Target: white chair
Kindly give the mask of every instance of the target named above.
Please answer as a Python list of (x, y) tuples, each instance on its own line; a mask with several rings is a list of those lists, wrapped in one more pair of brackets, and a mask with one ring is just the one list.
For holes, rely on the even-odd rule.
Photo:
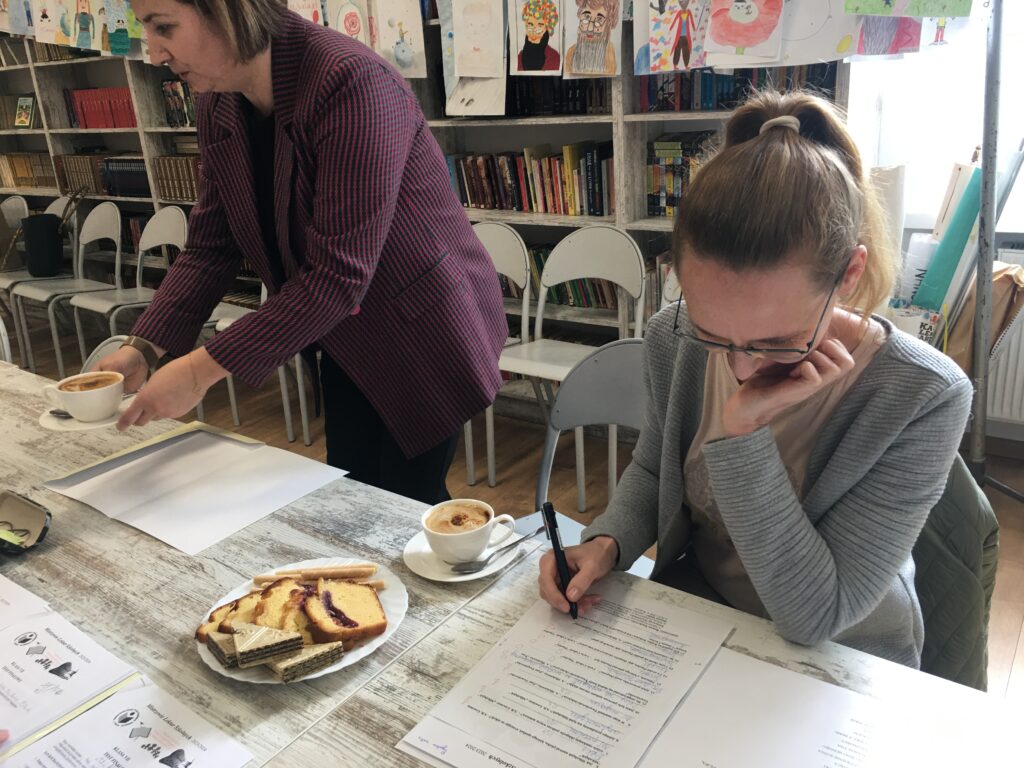
[(3, 218), (7, 227), (13, 232), (17, 230), (21, 225), (22, 220), (29, 215), (29, 211), (26, 199), (22, 196), (18, 195), (14, 195), (4, 199), (0, 204), (0, 214)]
[[(551, 253), (544, 267), (541, 277), (533, 340), (504, 350), (501, 357), (501, 369), (537, 380), (543, 380), (547, 398), (540, 401), (547, 421), (547, 406), (555, 400), (550, 382), (561, 382), (573, 368), (594, 350), (592, 346), (543, 338), (543, 323), (549, 288), (576, 279), (603, 279), (620, 287), (632, 300), (632, 310), (620, 302), (620, 334), (628, 336), (628, 322), (631, 315), (634, 323), (633, 337), (642, 337), (642, 311), (645, 295), (645, 268), (643, 256), (635, 241), (625, 231), (609, 225), (592, 225), (575, 231), (558, 243)], [(585, 512), (585, 474), (583, 428), (575, 428), (578, 509)], [(609, 489), (613, 488), (617, 467), (617, 431), (614, 424), (609, 426)]]
[(85, 343), (80, 314), (81, 309), (101, 315), (108, 319), (111, 336), (117, 335), (117, 320), (122, 311), (133, 309), (140, 309), (149, 305), (152, 301), (156, 291), (143, 285), (143, 264), (147, 253), (168, 245), (183, 250), (187, 236), (187, 219), (181, 208), (171, 206), (160, 210), (148, 221), (140, 237), (135, 286), (131, 288), (123, 288), (79, 294), (73, 297), (70, 302), (73, 308), (76, 331), (82, 356), (85, 357)]
[(110, 290), (109, 283), (83, 278), (86, 246), (104, 239), (114, 242), (114, 270), (115, 288), (121, 289), (121, 216), (116, 204), (108, 201), (100, 204), (89, 213), (82, 225), (79, 234), (78, 252), (75, 260), (72, 277), (19, 283), (11, 291), (12, 298), (18, 312), (21, 325), (25, 330), (25, 347), (30, 369), (34, 372), (35, 368), (24, 307), (24, 300), (36, 301), (46, 306), (58, 367), (59, 378), (66, 377), (60, 343), (56, 313), (60, 304), (81, 293)]
[[(530, 276), (531, 264), (529, 251), (518, 232), (506, 224), (490, 222), (474, 224), (474, 230), (491, 257), (497, 273), (504, 276), (523, 291), (519, 337), (510, 336), (505, 343), (506, 349), (529, 340)], [(487, 406), (485, 416), (488, 485), (493, 488), (496, 483), (493, 413), (493, 406)], [(472, 422), (467, 420), (464, 429), (468, 484), (475, 485), (475, 473)]]
[[(311, 445), (311, 441), (307, 398), (305, 388), (304, 363), (300, 354), (296, 354), (294, 360), (297, 387), (299, 391), (299, 403), (303, 434), (303, 441), (306, 446)], [(223, 332), (237, 320), (256, 310), (222, 302), (214, 312), (214, 316), (219, 316), (214, 325), (215, 332)], [(293, 443), (296, 438), (292, 418), (290, 396), (285, 365), (278, 368), (278, 375), (288, 441)], [(238, 410), (233, 378), (229, 373), (225, 380), (228, 392), (234, 426), (240, 426), (240, 415)], [(261, 303), (267, 299), (267, 291), (264, 285), (261, 291)]]

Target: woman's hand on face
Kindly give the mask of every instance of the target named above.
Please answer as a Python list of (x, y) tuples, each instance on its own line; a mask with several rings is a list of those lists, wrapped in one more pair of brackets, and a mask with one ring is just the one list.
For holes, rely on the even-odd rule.
[(825, 340), (812, 352), (782, 377), (775, 377), (769, 374), (756, 374), (741, 385), (725, 404), (722, 415), (723, 427), (727, 437), (734, 437), (750, 433), (766, 425), (778, 414), (790, 407), (804, 401), (820, 390), (849, 373), (855, 366), (854, 360), (842, 342), (833, 337)]
[(569, 600), (578, 603), (579, 614), (583, 615), (598, 602), (599, 596), (585, 594), (592, 584), (612, 570), (618, 559), (618, 544), (613, 538), (606, 536), (599, 536), (583, 544), (569, 547), (564, 550), (571, 578), (567, 590), (568, 601), (562, 594), (553, 552), (549, 550), (541, 557), (538, 580), (540, 596), (553, 607), (563, 613), (569, 613)]

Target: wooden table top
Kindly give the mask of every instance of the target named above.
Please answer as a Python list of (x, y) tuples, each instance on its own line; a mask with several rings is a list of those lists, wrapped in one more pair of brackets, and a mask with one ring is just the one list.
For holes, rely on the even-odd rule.
[[(205, 718), (241, 742), (256, 757), (253, 765), (400, 766), (419, 764), (393, 747), (536, 600), (536, 563), (545, 547), (530, 541), (517, 562), (498, 576), (454, 584), (433, 583), (409, 571), (401, 553), (418, 528), (424, 504), (346, 479), (337, 480), (192, 557), (80, 503), (42, 488), (40, 484), (177, 426), (170, 420), (118, 434), (113, 428), (71, 433), (48, 432), (37, 421), (46, 406), (41, 387), (50, 381), (0, 363), (0, 488), (19, 492), (50, 508), (54, 518), (46, 542), (22, 558), (0, 558), (0, 572), (45, 600), (72, 623)], [(291, 685), (256, 685), (237, 682), (214, 673), (199, 658), (192, 635), (210, 604), (253, 575), (283, 564), (318, 557), (354, 557), (386, 565), (406, 584), (410, 610), (394, 635), (368, 658), (329, 676)], [(724, 619), (737, 628), (725, 645), (735, 650), (867, 694), (884, 697), (912, 690), (923, 697), (962, 697), (965, 703), (982, 694), (836, 644), (807, 648), (784, 642), (769, 622), (627, 574), (609, 575), (662, 601)]]

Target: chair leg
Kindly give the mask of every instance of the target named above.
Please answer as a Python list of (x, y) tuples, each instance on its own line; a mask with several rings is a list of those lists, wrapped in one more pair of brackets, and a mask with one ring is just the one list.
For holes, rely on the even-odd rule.
[(307, 396), (305, 384), (304, 365), (301, 355), (297, 354), (294, 359), (299, 400), (300, 414), (301, 419), (304, 445), (311, 446), (310, 428), (308, 409)]
[(233, 380), (233, 376), (229, 374), (225, 379), (229, 400), (233, 423), (237, 427), (241, 425), (237, 402), (235, 389)]
[(476, 483), (473, 436), (472, 420), (467, 420), (464, 424), (464, 440), (466, 460), (467, 478), (467, 484), (473, 487)]
[(547, 424), (549, 419), (548, 401), (547, 401), (538, 381), (535, 377), (531, 377), (530, 380), (534, 390), (538, 405), (541, 410), (544, 423)]
[(16, 304), (16, 298), (9, 291), (8, 296), (14, 328), (16, 341), (19, 349), (20, 367), (23, 368), (27, 365), (21, 319)]
[(24, 349), (29, 369), (32, 373), (36, 372), (34, 357), (32, 349), (29, 328), (23, 302), (20, 297), (15, 296), (14, 300), (16, 311), (18, 312), (23, 330), (25, 345)]
[(495, 488), (496, 482), (496, 454), (494, 434), (494, 419), (493, 406), (488, 406), (485, 411), (485, 427), (487, 458), (487, 467), (488, 485)]
[(195, 407), (196, 415), (197, 420), (201, 422), (205, 421), (205, 412), (203, 400), (200, 400)]
[(280, 366), (278, 370), (279, 380), (281, 392), (286, 428), (287, 438), (290, 443), (295, 441), (295, 434), (292, 421), (292, 416), (290, 408), (290, 400), (287, 382), (287, 377), (284, 366)]
[(79, 308), (76, 306), (72, 306), (76, 333), (76, 337), (78, 342), (83, 368), (87, 357), (87, 353), (86, 346)]
[(579, 512), (583, 514), (586, 510), (585, 475), (584, 452), (584, 431), (582, 427), (575, 427), (574, 433), (576, 464), (577, 506)]
[(48, 302), (47, 313), (57, 362), (59, 379), (65, 378), (65, 371), (57, 324), (56, 309), (60, 299)]
[(610, 502), (615, 490), (617, 482), (617, 425), (608, 425), (608, 438), (609, 442), (608, 451), (608, 500)]

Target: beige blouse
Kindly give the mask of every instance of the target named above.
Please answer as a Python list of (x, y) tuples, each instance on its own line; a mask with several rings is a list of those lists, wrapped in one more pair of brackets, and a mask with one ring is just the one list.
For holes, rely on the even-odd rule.
[[(684, 460), (684, 503), (689, 507), (692, 523), (692, 547), (702, 574), (709, 584), (735, 608), (767, 618), (767, 613), (750, 580), (723, 523), (714, 498), (703, 452), (703, 445), (724, 437), (721, 415), (725, 402), (740, 388), (724, 353), (711, 353), (708, 359), (704, 388), (704, 400), (700, 426)], [(770, 424), (783, 463), (787, 469), (796, 494), (802, 500), (808, 491), (806, 473), (809, 455), (820, 430), (844, 395), (852, 386), (885, 341), (887, 334), (883, 326), (872, 320), (864, 337), (851, 353), (856, 365), (852, 371), (806, 400), (779, 414)]]

